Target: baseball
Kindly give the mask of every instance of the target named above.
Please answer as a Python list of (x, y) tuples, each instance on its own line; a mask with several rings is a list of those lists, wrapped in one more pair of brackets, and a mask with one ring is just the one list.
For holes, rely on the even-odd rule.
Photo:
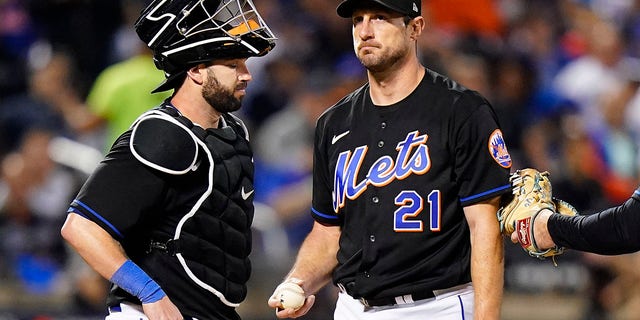
[(303, 290), (298, 284), (287, 282), (280, 285), (281, 287), (278, 294), (278, 297), (283, 308), (287, 309), (290, 308), (296, 310), (301, 307), (304, 303), (306, 298)]

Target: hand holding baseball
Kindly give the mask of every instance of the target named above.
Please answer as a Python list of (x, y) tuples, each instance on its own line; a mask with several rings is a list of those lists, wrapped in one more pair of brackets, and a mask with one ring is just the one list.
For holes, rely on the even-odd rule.
[(276, 297), (278, 298), (281, 304), (284, 309), (288, 309), (290, 308), (296, 310), (300, 308), (304, 303), (306, 298), (303, 289), (298, 285), (292, 282), (285, 282), (278, 286), (277, 293)]
[(276, 309), (276, 316), (279, 318), (296, 318), (305, 314), (306, 314), (313, 304), (315, 300), (315, 296), (311, 295), (307, 297), (301, 285), (303, 280), (291, 278), (277, 286), (268, 302), (269, 306)]

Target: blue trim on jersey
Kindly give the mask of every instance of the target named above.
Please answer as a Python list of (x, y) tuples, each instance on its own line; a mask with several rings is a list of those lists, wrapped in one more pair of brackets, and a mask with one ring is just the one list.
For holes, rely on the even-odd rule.
[(86, 219), (89, 219), (89, 217), (88, 217), (82, 212), (73, 207), (69, 207), (67, 211), (67, 213), (73, 213), (77, 214)]
[[(124, 238), (124, 236), (110, 223), (95, 211), (85, 204), (80, 201), (76, 199), (72, 201), (74, 202), (73, 203), (77, 204), (83, 208), (88, 211), (105, 224), (113, 230), (116, 234), (122, 238)], [(70, 210), (72, 209), (71, 207)]]
[(313, 213), (323, 218), (330, 219), (338, 220), (337, 219), (339, 218), (335, 215), (328, 215), (320, 212), (316, 210), (312, 207), (311, 209)]
[(461, 202), (467, 202), (484, 196), (490, 194), (500, 191), (505, 190), (511, 188), (511, 185), (509, 184), (503, 186), (486, 191), (479, 194), (473, 195), (465, 198), (461, 198), (460, 201)]

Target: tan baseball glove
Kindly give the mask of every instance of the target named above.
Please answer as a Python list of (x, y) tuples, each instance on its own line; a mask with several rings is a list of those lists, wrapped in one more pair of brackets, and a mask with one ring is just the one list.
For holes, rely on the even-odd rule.
[(554, 257), (563, 253), (565, 248), (557, 246), (549, 249), (541, 250), (537, 245), (533, 233), (533, 223), (536, 217), (542, 210), (546, 209), (563, 214), (570, 215), (576, 215), (577, 211), (571, 205), (564, 201), (552, 197), (552, 188), (548, 172), (540, 172), (536, 169), (529, 168), (518, 170), (510, 176), (512, 188), (513, 197), (510, 202), (500, 208), (497, 213), (501, 232), (509, 238), (513, 232), (517, 232), (518, 240), (523, 249), (531, 256), (541, 259), (549, 257)]

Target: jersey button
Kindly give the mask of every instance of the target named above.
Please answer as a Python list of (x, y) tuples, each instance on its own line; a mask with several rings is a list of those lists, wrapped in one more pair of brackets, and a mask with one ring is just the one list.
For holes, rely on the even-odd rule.
[(380, 148), (384, 146), (384, 140), (383, 142), (382, 140), (378, 142), (378, 147), (380, 147)]
[(381, 128), (384, 129), (387, 127), (387, 123), (386, 122), (382, 122), (380, 125)]
[(369, 278), (370, 278), (370, 274), (366, 271), (364, 273), (364, 277)]
[(377, 204), (378, 202), (379, 204), (379, 198), (376, 196), (375, 195), (372, 199), (372, 202)]
[(374, 235), (370, 235), (370, 240), (371, 242), (375, 242), (375, 236)]

